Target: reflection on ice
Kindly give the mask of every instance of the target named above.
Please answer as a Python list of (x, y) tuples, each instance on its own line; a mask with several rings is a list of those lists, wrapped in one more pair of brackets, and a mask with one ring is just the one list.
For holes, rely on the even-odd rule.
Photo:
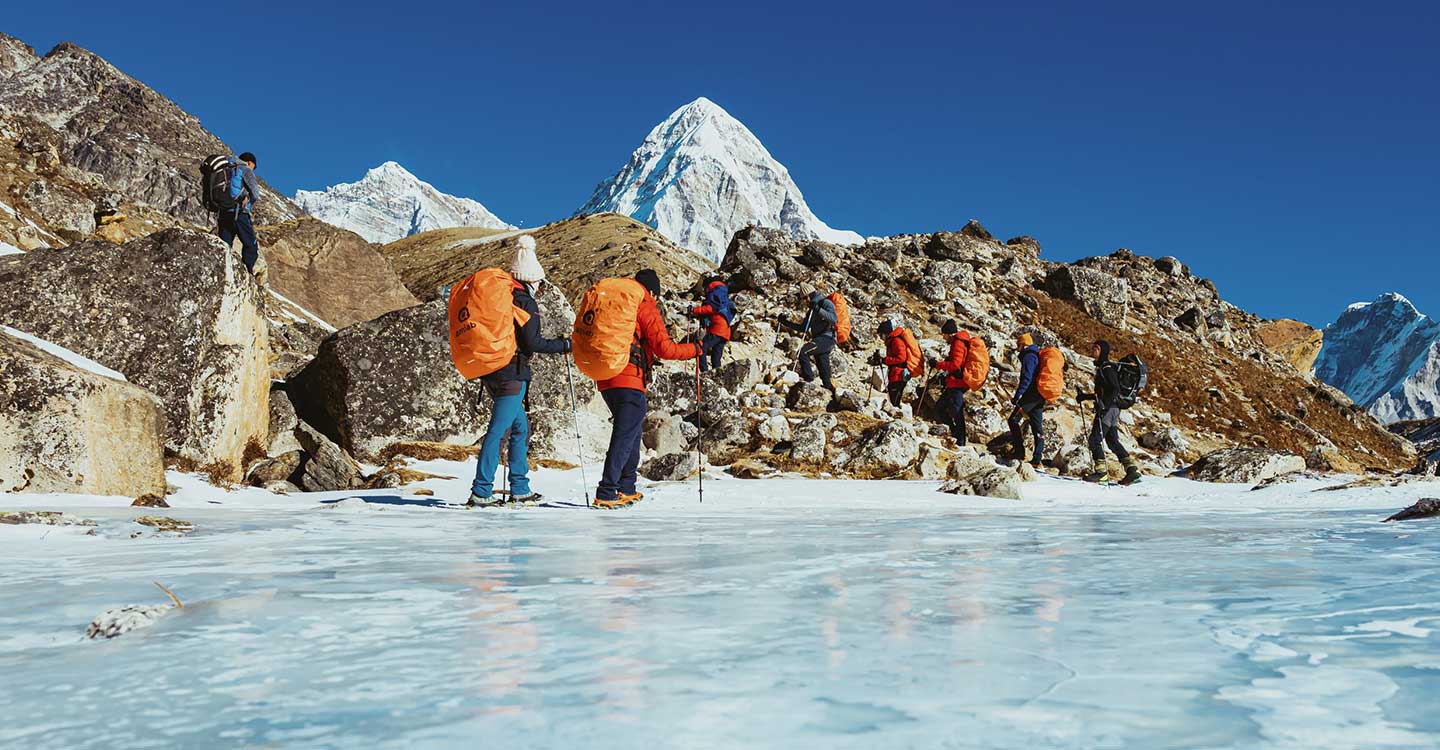
[[(1050, 747), (1434, 748), (1440, 739), (1437, 564), (1440, 534), (1397, 536), (1367, 512), (1080, 514), (815, 512), (770, 506), (754, 513), (537, 511), (496, 513), (404, 509), (354, 513), (193, 511), (197, 535), (136, 543), (117, 533), (4, 556), (7, 583), (0, 591), (0, 746), (34, 748), (220, 747), (236, 746), (341, 747)], [(188, 605), (151, 628), (105, 643), (81, 642), (84, 623), (105, 607), (148, 600), (158, 578), (181, 594)]]

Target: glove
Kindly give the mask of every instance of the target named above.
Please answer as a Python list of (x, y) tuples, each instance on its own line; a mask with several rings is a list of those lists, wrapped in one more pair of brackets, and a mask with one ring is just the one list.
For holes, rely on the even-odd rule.
[(1078, 403), (1082, 403), (1089, 400), (1094, 400), (1095, 398), (1094, 394), (1087, 393), (1081, 392), (1077, 392), (1076, 399)]

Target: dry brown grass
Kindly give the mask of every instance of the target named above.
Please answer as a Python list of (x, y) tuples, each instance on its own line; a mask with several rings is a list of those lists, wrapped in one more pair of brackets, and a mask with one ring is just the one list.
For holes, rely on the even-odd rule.
[(561, 460), (549, 458), (542, 458), (530, 457), (530, 464), (535, 468), (540, 468), (562, 470), (569, 470), (578, 468), (578, 465)]
[(393, 463), (396, 458), (402, 456), (421, 461), (446, 460), (453, 461), (467, 461), (477, 456), (480, 450), (479, 446), (432, 442), (420, 442), (399, 442), (389, 445), (380, 452), (379, 457), (381, 463), (387, 465)]
[[(606, 213), (572, 218), (524, 231), (536, 239), (538, 259), (546, 271), (548, 280), (560, 287), (573, 304), (600, 278), (629, 276), (646, 267), (655, 269), (667, 287), (691, 286), (699, 275), (713, 266), (703, 257), (675, 246), (646, 225), (620, 214)], [(502, 232), (482, 229), (449, 229), (423, 233), (383, 246), (381, 250), (411, 293), (422, 300), (432, 299), (437, 289), (454, 283), (486, 267), (508, 268), (515, 249), (515, 238), (481, 241)]]
[[(1110, 340), (1116, 357), (1135, 351), (1150, 367), (1149, 386), (1143, 398), (1151, 404), (1170, 413), (1174, 424), (1189, 432), (1216, 432), (1237, 445), (1255, 445), (1305, 455), (1315, 442), (1309, 435), (1275, 417), (1280, 412), (1294, 414), (1302, 404), (1306, 412), (1304, 422), (1333, 441), (1346, 459), (1362, 466), (1375, 466), (1377, 458), (1364, 452), (1365, 448), (1378, 455), (1381, 469), (1397, 468), (1408, 462), (1402, 450), (1380, 430), (1356, 425), (1348, 417), (1344, 409), (1317, 395), (1308, 382), (1298, 375), (1282, 378), (1259, 364), (1211, 344), (1186, 352), (1163, 338), (1113, 328), (1092, 319), (1075, 306), (1035, 290), (1041, 321), (1073, 349), (1089, 353), (1090, 343), (1098, 339)], [(1219, 388), (1221, 398), (1212, 397), (1209, 388)], [(1247, 413), (1246, 399), (1257, 416)]]

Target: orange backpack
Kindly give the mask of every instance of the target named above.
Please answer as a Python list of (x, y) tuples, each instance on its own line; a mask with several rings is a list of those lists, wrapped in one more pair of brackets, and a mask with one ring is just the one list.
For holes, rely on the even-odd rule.
[(909, 371), (912, 378), (918, 378), (922, 376), (924, 371), (924, 356), (912, 332), (908, 328), (900, 327), (899, 330), (903, 341), (907, 349), (907, 359), (905, 365)]
[(597, 381), (607, 380), (618, 376), (630, 362), (632, 346), (634, 342), (639, 308), (645, 297), (647, 290), (635, 279), (612, 278), (599, 281), (586, 292), (577, 311), (572, 334), (572, 349), (575, 363), (580, 372)]
[(514, 282), (510, 274), (500, 269), (490, 268), (474, 273), (451, 289), (448, 302), (449, 335), (453, 363), (462, 376), (471, 379), (491, 374), (506, 366), (515, 356), (517, 349), (515, 324), (523, 325), (531, 319), (529, 313), (515, 306), (513, 300)]
[(1053, 402), (1061, 396), (1064, 390), (1064, 356), (1058, 348), (1052, 347), (1047, 347), (1039, 350), (1039, 363), (1036, 378), (1036, 385), (1038, 393), (1048, 402)]
[(832, 302), (836, 310), (837, 320), (835, 327), (837, 343), (844, 344), (849, 341), (852, 328), (851, 323), (850, 311), (847, 301), (840, 292), (836, 291), (829, 295), (828, 299)]
[(984, 341), (980, 337), (970, 336), (968, 342), (969, 346), (965, 362), (960, 374), (961, 383), (967, 391), (977, 391), (981, 389), (987, 380), (990, 367), (990, 356)]

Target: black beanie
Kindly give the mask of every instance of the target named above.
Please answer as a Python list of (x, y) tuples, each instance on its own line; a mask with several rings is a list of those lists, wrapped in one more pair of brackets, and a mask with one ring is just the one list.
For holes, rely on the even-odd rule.
[(952, 335), (958, 332), (959, 328), (957, 322), (953, 319), (947, 319), (941, 329), (942, 333), (946, 335)]
[(659, 278), (657, 272), (652, 269), (644, 269), (635, 274), (634, 278), (644, 286), (652, 295), (658, 299), (661, 293), (661, 288)]
[(1099, 361), (1108, 361), (1111, 349), (1110, 343), (1106, 340), (1099, 340), (1094, 343), (1100, 348), (1100, 354)]
[(241, 162), (249, 162), (258, 166), (258, 162), (254, 154), (250, 152), (244, 152), (238, 157)]
[(889, 335), (894, 329), (894, 325), (892, 321), (888, 319), (886, 319), (879, 324), (878, 331), (880, 335)]

